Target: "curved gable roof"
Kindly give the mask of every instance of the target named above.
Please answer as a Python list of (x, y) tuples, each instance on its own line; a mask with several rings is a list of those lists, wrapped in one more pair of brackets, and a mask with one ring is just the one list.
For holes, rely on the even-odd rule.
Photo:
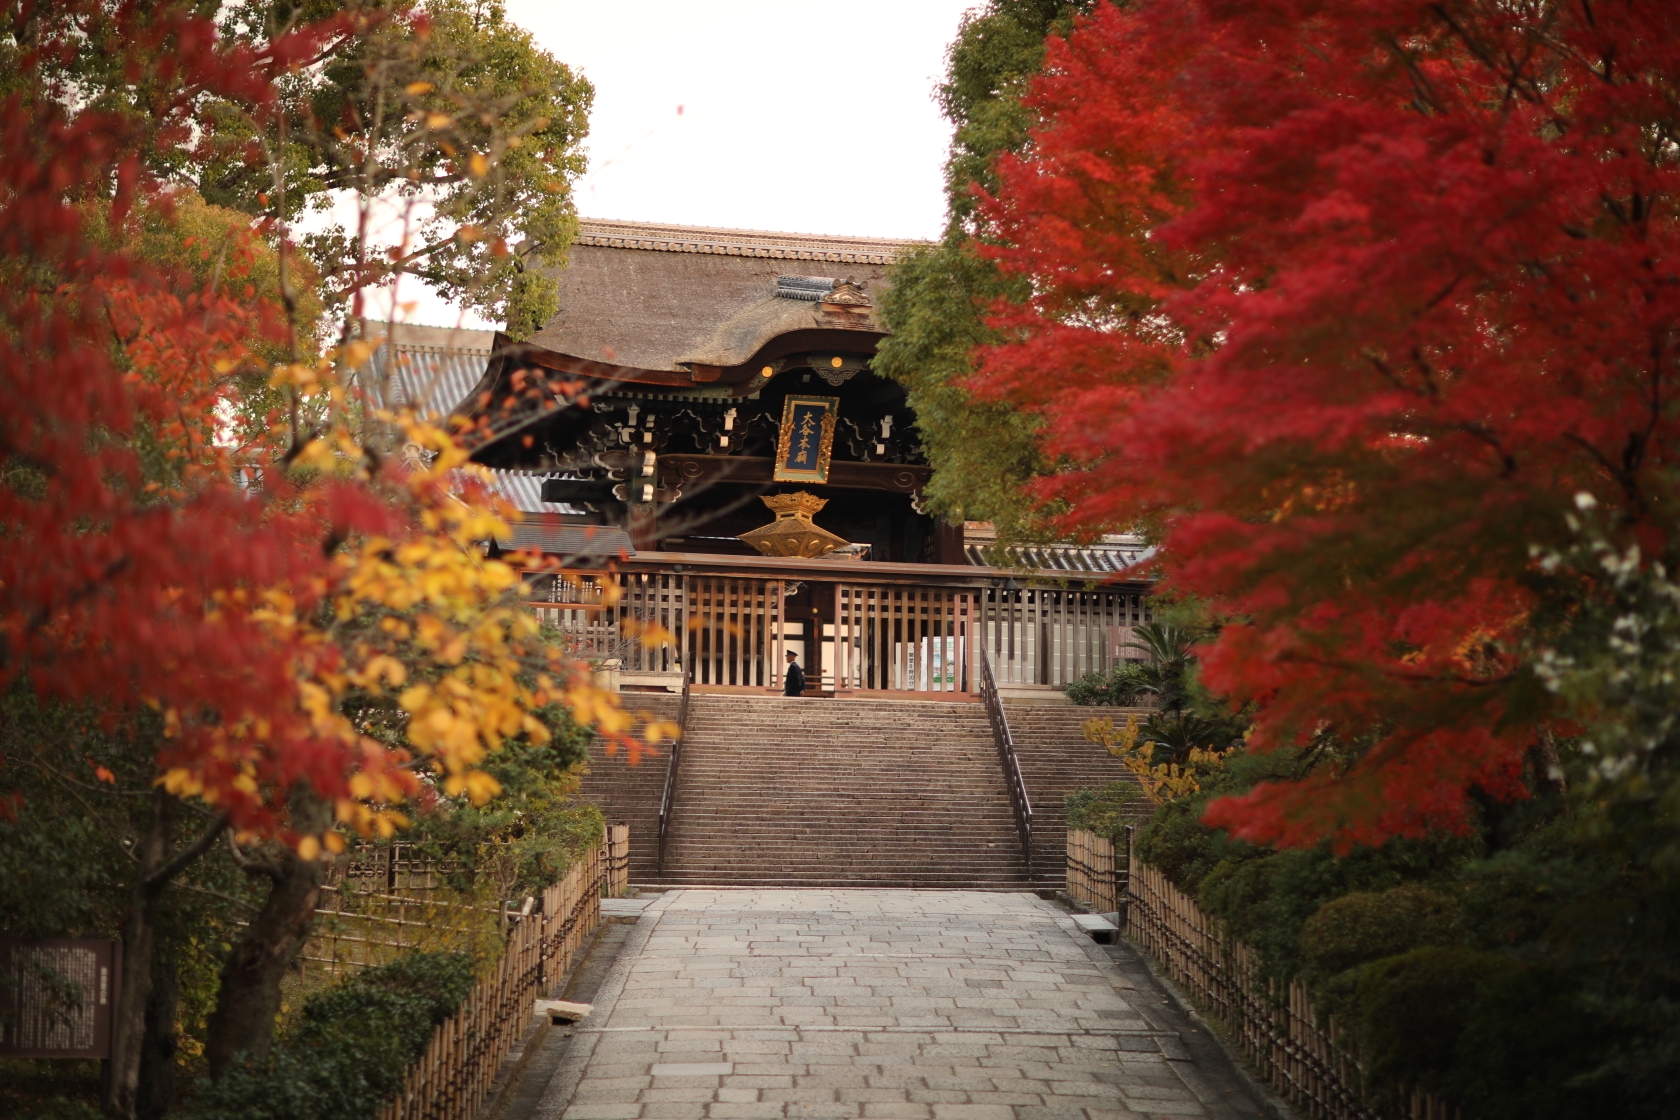
[(887, 239), (824, 236), (585, 219), (570, 250), (567, 266), (552, 273), (560, 285), (560, 312), (526, 342), (528, 346), (571, 358), (653, 371), (685, 372), (697, 363), (721, 366), (740, 365), (777, 335), (805, 329), (861, 331), (878, 337), (883, 333), (866, 311), (842, 316), (824, 315), (819, 302), (777, 296), (777, 276), (808, 274), (856, 281), (867, 293), (879, 288), (886, 268), (913, 243)]

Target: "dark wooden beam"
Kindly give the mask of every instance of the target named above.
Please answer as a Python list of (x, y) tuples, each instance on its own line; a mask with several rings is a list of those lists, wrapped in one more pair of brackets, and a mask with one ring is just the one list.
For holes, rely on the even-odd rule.
[[(671, 454), (660, 456), (661, 469), (672, 471), (682, 483), (725, 482), (748, 484), (771, 484), (773, 474), (773, 460), (767, 457)], [(827, 485), (842, 488), (879, 490), (900, 493), (915, 493), (925, 485), (932, 473), (929, 466), (836, 461), (831, 463)]]

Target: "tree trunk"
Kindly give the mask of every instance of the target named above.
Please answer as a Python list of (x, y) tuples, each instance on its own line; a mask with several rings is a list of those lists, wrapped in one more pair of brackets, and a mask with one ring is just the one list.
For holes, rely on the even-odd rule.
[(1543, 794), (1560, 795), (1567, 791), (1555, 738), (1549, 725), (1541, 725), (1534, 742), (1529, 748), (1527, 761), (1532, 768), (1536, 791)]
[[(233, 948), (222, 968), (216, 1008), (210, 1019), (206, 1053), (212, 1078), (219, 1079), (239, 1060), (263, 1061), (270, 1050), (281, 999), (281, 981), (301, 950), (311, 928), (328, 859), (304, 860), (289, 848), (279, 852), (270, 870), (273, 885), (262, 909)], [(319, 835), (331, 824), (330, 806), (310, 791), (295, 789), (289, 804), (293, 828), (300, 834)]]
[(151, 993), (145, 1009), (145, 1031), (140, 1063), (136, 1109), (137, 1120), (160, 1120), (167, 1115), (173, 1105), (175, 1092), (175, 1056), (177, 1048), (176, 1022), (179, 996), (178, 957), (172, 950), (160, 949), (154, 951)]
[[(165, 1009), (152, 1005), (157, 967), (157, 920), (161, 894), (169, 882), (205, 852), (225, 826), (225, 818), (218, 816), (194, 841), (171, 855), (173, 826), (179, 801), (160, 787), (154, 789), (148, 825), (136, 849), (137, 864), (131, 910), (123, 933), (123, 980), (113, 1012), (111, 1054), (103, 1104), (106, 1114), (119, 1120), (136, 1120), (141, 1101), (141, 1074), (148, 1050), (160, 1044), (149, 1040), (149, 1032)], [(170, 964), (169, 964), (166, 1028), (172, 1062), (175, 995), (179, 987)]]
[(150, 886), (152, 878), (164, 867), (170, 845), (173, 798), (159, 787), (154, 792), (148, 825), (135, 853), (138, 858), (131, 908), (123, 934), (124, 978), (113, 1013), (110, 1069), (106, 1082), (104, 1107), (108, 1115), (122, 1120), (132, 1120), (136, 1115), (147, 1006), (151, 995), (156, 937), (156, 907), (160, 891)]

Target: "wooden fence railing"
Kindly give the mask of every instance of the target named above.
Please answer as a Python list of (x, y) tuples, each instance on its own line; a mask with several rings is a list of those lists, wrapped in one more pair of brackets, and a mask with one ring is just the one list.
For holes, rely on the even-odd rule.
[(1067, 834), (1067, 891), (1072, 898), (1096, 912), (1106, 914), (1121, 911), (1126, 894), (1125, 867), (1116, 860), (1114, 844), (1105, 837), (1086, 831), (1070, 829)]
[(561, 979), (600, 922), (602, 894), (621, 890), (628, 872), (628, 826), (612, 825), (599, 845), (577, 860), (559, 883), (544, 890), (541, 902), (512, 924), (503, 954), (490, 973), (480, 979), (454, 1016), (436, 1027), (426, 1051), (410, 1068), (399, 1095), (382, 1109), (379, 1120), (470, 1120), (483, 1102), (499, 1067), (532, 1018), (534, 1003)]
[(420, 950), (481, 952), (494, 945), (498, 935), (498, 909), (445, 900), (425, 891), (417, 895), (354, 891), (330, 884), (322, 888), (313, 928), (299, 958), (300, 973), (311, 976), (320, 971), (335, 976), (391, 962), (408, 953)]
[(628, 824), (608, 824), (605, 831), (606, 856), (608, 877), (606, 895), (612, 897), (621, 896), (628, 886), (630, 864), (629, 829)]
[[(336, 864), (321, 892), (313, 928), (299, 959), (300, 977), (318, 973), (336, 975), (385, 964), (417, 950), (455, 950), (487, 955), (497, 952), (510, 924), (520, 918), (518, 901), (500, 906), (471, 905), (447, 883), (465, 869), (458, 863), (421, 857), (407, 844), (391, 844), (358, 848)], [(608, 894), (617, 895), (627, 888), (629, 869), (628, 825), (614, 824), (605, 828), (603, 855), (609, 873)]]
[[(1120, 853), (1107, 838), (1071, 829), (1068, 834), (1068, 894), (1078, 902), (1102, 912), (1120, 911), (1125, 935), (1153, 958), (1200, 1009), (1222, 1027), (1227, 1038), (1243, 1052), (1264, 1081), (1312, 1120), (1393, 1120), (1377, 1110), (1364, 1092), (1363, 1073), (1351, 1040), (1332, 1015), (1317, 1013), (1303, 981), (1284, 982), (1262, 976), (1258, 952), (1232, 937), (1159, 870), (1139, 860), (1130, 849), (1131, 828)], [(1454, 1120), (1458, 1111), (1430, 1094), (1413, 1093), (1409, 1100), (1405, 1120)]]
[[(643, 565), (617, 576), (622, 594), (615, 605), (607, 606), (598, 591), (576, 591), (585, 603), (531, 601), (542, 620), (560, 629), (577, 652), (592, 659), (622, 658), (624, 671), (674, 673), (685, 667), (695, 685), (780, 688), (788, 643), (803, 643), (806, 665), (820, 664), (823, 684), (848, 691), (974, 692), (978, 650), (986, 649), (997, 685), (1067, 685), (1092, 672), (1107, 671), (1133, 657), (1134, 628), (1154, 617), (1147, 592), (1140, 585), (1085, 589), (1061, 586), (1065, 578), (1078, 585), (1098, 573), (1073, 569), (1055, 572), (1053, 587), (1001, 587), (999, 576), (1020, 574), (973, 566), (955, 583), (948, 574), (926, 585), (869, 579), (872, 564), (832, 566), (829, 573), (787, 572), (780, 558), (731, 558), (730, 564), (761, 571), (760, 575), (707, 574), (686, 564), (666, 570)], [(815, 623), (788, 617), (788, 595), (801, 583), (823, 601), (825, 621), (809, 634), (801, 629)], [(677, 636), (673, 642), (649, 645), (639, 638), (653, 627)]]

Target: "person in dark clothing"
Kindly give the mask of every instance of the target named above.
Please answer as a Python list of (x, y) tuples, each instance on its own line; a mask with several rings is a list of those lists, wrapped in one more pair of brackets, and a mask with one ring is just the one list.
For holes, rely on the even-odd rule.
[(791, 650), (786, 653), (787, 664), (785, 676), (784, 695), (789, 696), (797, 696), (801, 695), (805, 686), (804, 674), (797, 662), (797, 654)]

